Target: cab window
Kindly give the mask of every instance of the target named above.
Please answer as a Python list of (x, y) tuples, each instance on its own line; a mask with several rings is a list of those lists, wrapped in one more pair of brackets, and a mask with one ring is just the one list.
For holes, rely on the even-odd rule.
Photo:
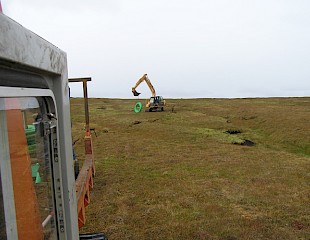
[(14, 239), (20, 235), (24, 239), (55, 239), (56, 235), (56, 226), (54, 201), (52, 172), (50, 152), (50, 144), (48, 136), (44, 132), (44, 122), (47, 118), (47, 106), (43, 97), (23, 97), (19, 98), (0, 98), (0, 136), (2, 140), (0, 144), (1, 155), (0, 158), (0, 239)]

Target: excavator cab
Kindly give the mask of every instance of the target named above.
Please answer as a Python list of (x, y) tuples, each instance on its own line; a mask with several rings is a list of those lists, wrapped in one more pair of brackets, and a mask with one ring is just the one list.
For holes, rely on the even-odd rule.
[(162, 96), (154, 96), (153, 98), (152, 96), (146, 105), (146, 111), (150, 112), (157, 111), (164, 111), (165, 101)]

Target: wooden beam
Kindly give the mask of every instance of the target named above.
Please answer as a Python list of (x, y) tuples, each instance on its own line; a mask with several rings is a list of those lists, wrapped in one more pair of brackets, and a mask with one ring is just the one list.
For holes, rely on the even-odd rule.
[(84, 82), (91, 81), (91, 77), (87, 77), (83, 78), (70, 78), (67, 80), (71, 83), (76, 82)]

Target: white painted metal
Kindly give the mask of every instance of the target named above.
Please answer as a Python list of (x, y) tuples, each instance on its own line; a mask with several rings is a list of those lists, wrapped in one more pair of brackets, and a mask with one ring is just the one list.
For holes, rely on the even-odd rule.
[(24, 65), (40, 69), (54, 73), (61, 74), (67, 71), (66, 58), (66, 53), (37, 35), (3, 14), (0, 14), (0, 54), (1, 58), (10, 61)]
[(52, 91), (48, 89), (39, 89), (29, 88), (5, 87), (1, 87), (0, 85), (0, 97), (28, 97), (47, 96), (53, 98), (54, 102), (55, 100), (55, 99)]

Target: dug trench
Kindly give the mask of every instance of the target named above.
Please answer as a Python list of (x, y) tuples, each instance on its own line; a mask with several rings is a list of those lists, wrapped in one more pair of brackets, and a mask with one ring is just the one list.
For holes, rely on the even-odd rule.
[[(252, 141), (248, 139), (244, 139), (244, 141), (240, 143), (234, 142), (233, 144), (245, 146), (254, 146), (256, 145), (255, 142)], [(242, 132), (241, 130), (237, 129), (230, 129), (226, 131), (225, 132), (225, 133), (233, 135), (236, 134), (241, 134)]]

